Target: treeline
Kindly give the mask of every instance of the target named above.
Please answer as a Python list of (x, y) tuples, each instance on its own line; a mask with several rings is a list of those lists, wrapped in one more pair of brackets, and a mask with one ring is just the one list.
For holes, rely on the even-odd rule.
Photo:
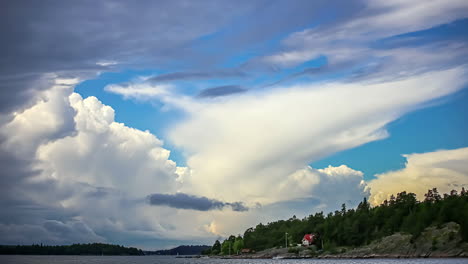
[(143, 255), (143, 251), (139, 249), (131, 247), (129, 248), (117, 245), (106, 244), (100, 243), (93, 243), (91, 244), (78, 244), (58, 246), (34, 245), (18, 245), (16, 246), (0, 245), (0, 254), (29, 255)]
[(216, 241), (212, 248), (203, 253), (208, 254), (228, 254), (229, 248), (232, 254), (238, 253), (239, 248), (234, 248), (235, 241), (242, 241), (242, 248), (259, 251), (270, 248), (285, 246), (286, 236), (291, 245), (300, 244), (304, 234), (311, 233), (317, 234), (318, 238), (315, 243), (318, 249), (323, 249), (331, 252), (336, 246), (351, 246), (355, 247), (367, 244), (374, 240), (400, 232), (412, 234), (416, 239), (424, 229), (432, 225), (441, 225), (448, 222), (457, 222), (460, 226), (460, 235), (464, 241), (468, 241), (468, 195), (463, 187), (459, 195), (455, 190), (441, 196), (436, 188), (428, 191), (423, 201), (419, 202), (414, 193), (401, 192), (385, 201), (381, 205), (373, 207), (365, 199), (354, 209), (349, 209), (343, 204), (341, 209), (326, 215), (322, 212), (300, 219), (295, 216), (287, 220), (281, 220), (265, 224), (260, 223), (255, 227), (247, 229), (242, 237), (231, 236), (223, 242)]
[(213, 246), (203, 251), (202, 250), (202, 254), (207, 255), (219, 255), (217, 254), (228, 255), (237, 254), (241, 253), (242, 249), (245, 247), (243, 238), (240, 236), (234, 237), (236, 236), (231, 235), (228, 239), (224, 240), (222, 243), (218, 240), (216, 240)]
[(196, 255), (200, 255), (203, 251), (211, 248), (210, 246), (202, 245), (184, 245), (174, 248), (166, 250), (150, 251), (143, 252), (147, 255)]

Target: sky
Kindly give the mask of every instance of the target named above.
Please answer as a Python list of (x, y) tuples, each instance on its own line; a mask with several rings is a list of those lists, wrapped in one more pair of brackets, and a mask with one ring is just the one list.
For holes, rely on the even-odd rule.
[(247, 228), (295, 215), (301, 218), (320, 211), (331, 212), (340, 208), (343, 203), (350, 209), (366, 198), (375, 206), (402, 190), (412, 192), (421, 200), (428, 189), (436, 187), (441, 193), (468, 186), (468, 2), (460, 0), (404, 1), (400, 0), (294, 1), (182, 1), (40, 1), (6, 0), (0, 9), (0, 199), (0, 244), (25, 244), (40, 243), (52, 245), (97, 242), (118, 244), (151, 250), (189, 244), (212, 244), (215, 240), (243, 233)]

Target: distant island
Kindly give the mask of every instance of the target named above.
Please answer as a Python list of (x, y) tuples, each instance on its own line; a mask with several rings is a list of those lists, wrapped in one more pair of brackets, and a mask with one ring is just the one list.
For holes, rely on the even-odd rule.
[(393, 258), (408, 257), (468, 257), (468, 194), (463, 187), (460, 193), (453, 189), (449, 194), (440, 195), (437, 189), (433, 188), (426, 193), (424, 201), (418, 201), (414, 193), (401, 192), (385, 201), (380, 205), (373, 207), (365, 199), (354, 209), (349, 209), (343, 204), (341, 210), (337, 210), (326, 215), (322, 212), (316, 213), (301, 219), (294, 216), (287, 220), (281, 220), (255, 226), (246, 230), (243, 235), (231, 236), (222, 242), (216, 240), (213, 246), (202, 253), (214, 257), (249, 258), (381, 258), (389, 257)]
[(205, 245), (182, 245), (171, 249), (152, 251), (145, 251), (132, 247), (126, 247), (118, 245), (99, 243), (90, 243), (88, 244), (58, 245), (53, 245), (55, 246), (38, 244), (32, 245), (0, 245), (0, 255), (124, 255), (128, 256), (151, 255), (201, 255), (202, 252), (212, 247)]
[(98, 243), (92, 243), (90, 244), (83, 244), (63, 245), (59, 246), (39, 245), (0, 245), (0, 254), (3, 255), (133, 255), (144, 255), (143, 250), (131, 247), (125, 247), (117, 245)]
[(145, 255), (199, 255), (204, 251), (209, 249), (212, 247), (205, 245), (183, 245), (170, 249), (165, 250), (149, 251), (144, 251)]

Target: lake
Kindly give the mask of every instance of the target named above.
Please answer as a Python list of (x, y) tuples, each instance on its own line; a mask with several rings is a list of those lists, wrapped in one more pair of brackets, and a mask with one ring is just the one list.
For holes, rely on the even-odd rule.
[(275, 260), (261, 259), (257, 260), (247, 259), (243, 260), (229, 259), (190, 259), (178, 258), (167, 256), (36, 256), (0, 255), (0, 263), (3, 264), (174, 264), (233, 264), (237, 263), (252, 264), (273, 264), (277, 263), (282, 264), (335, 264), (333, 263), (342, 264), (468, 264), (468, 259), (360, 259), (352, 259), (348, 260), (344, 259), (326, 259), (322, 260), (316, 259), (290, 260)]

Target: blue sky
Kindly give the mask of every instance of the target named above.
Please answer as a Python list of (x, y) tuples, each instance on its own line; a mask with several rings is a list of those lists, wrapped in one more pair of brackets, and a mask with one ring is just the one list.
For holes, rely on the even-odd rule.
[(335, 1), (130, 1), (106, 0), (69, 3), (51, 1), (46, 4), (7, 1), (0, 13), (0, 28), (4, 40), (0, 45), (0, 162), (2, 168), (0, 196), (4, 210), (0, 214), (0, 244), (63, 244), (97, 242), (116, 243), (148, 249), (167, 248), (181, 244), (211, 244), (216, 239), (239, 233), (261, 222), (336, 210), (343, 202), (351, 209), (366, 197), (374, 206), (400, 191), (414, 192), (420, 200), (429, 188), (437, 187), (442, 193), (468, 186), (468, 139), (466, 135), (468, 107), (468, 4), (461, 0), (405, 1), (375, 1), (369, 0)]

